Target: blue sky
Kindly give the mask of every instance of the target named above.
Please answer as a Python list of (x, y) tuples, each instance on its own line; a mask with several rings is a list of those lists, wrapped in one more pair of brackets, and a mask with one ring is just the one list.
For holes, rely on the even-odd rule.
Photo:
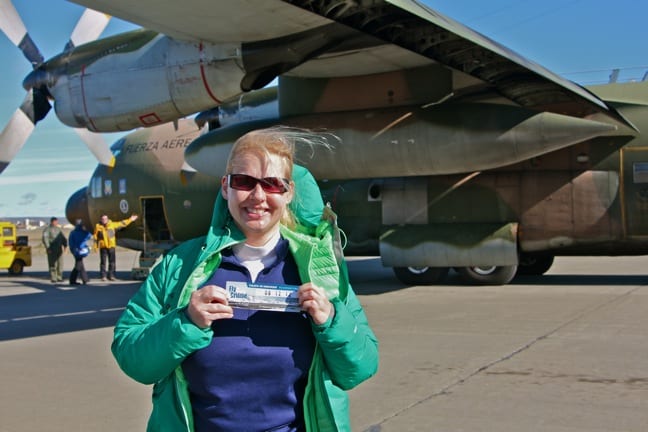
[[(648, 27), (644, 24), (648, 13), (648, 3), (634, 0), (505, 0), (426, 0), (429, 6), (473, 28), (555, 72), (583, 85), (605, 82), (613, 68), (622, 68), (619, 80), (641, 79), (648, 68), (648, 58), (644, 45), (648, 37)], [(68, 198), (73, 192), (86, 185), (96, 165), (95, 160), (74, 132), (60, 123), (52, 111), (45, 120), (41, 122), (14, 161), (0, 176), (0, 218), (7, 217), (64, 215), (64, 208)], [(32, 38), (47, 59), (62, 49), (83, 10), (81, 6), (62, 0), (13, 0)], [(0, 70), (0, 121), (3, 126), (23, 99), (22, 79), (30, 70), (30, 66), (19, 51), (3, 34), (0, 38), (0, 58), (3, 66)], [(133, 29), (132, 25), (113, 18), (103, 36)], [(105, 134), (106, 141), (111, 143), (124, 134)]]

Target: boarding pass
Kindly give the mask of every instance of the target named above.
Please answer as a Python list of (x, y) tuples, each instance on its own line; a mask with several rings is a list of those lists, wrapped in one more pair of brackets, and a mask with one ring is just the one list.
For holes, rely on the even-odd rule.
[(228, 302), (230, 306), (238, 308), (276, 311), (295, 312), (300, 312), (300, 310), (297, 292), (299, 286), (292, 285), (272, 284), (263, 284), (232, 281), (226, 281), (226, 289), (228, 296)]

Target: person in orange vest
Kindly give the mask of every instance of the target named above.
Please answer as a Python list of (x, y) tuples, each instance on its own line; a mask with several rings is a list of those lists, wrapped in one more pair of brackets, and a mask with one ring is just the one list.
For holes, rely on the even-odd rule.
[[(95, 225), (94, 236), (95, 244), (100, 253), (100, 273), (102, 281), (111, 280), (115, 280), (116, 260), (116, 231), (127, 226), (139, 217), (135, 214), (121, 221), (115, 222), (109, 219), (107, 215), (102, 215), (99, 223)], [(106, 272), (106, 263), (108, 263), (108, 267)]]

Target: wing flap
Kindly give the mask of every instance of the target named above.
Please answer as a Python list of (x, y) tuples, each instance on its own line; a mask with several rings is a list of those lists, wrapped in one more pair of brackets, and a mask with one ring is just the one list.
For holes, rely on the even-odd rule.
[[(411, 51), (478, 79), (508, 99), (523, 107), (581, 117), (602, 113), (634, 129), (633, 125), (611, 107), (584, 88), (557, 75), (483, 35), (413, 0), (388, 0), (365, 3), (314, 2), (307, 0), (285, 0), (294, 5)], [(336, 3), (341, 6), (333, 7)]]
[(635, 130), (633, 125), (611, 107), (584, 88), (557, 75), (483, 35), (413, 0), (376, 0), (368, 2), (352, 2), (336, 0), (191, 0), (180, 2), (153, 0), (73, 0), (78, 3), (177, 38), (215, 42), (257, 42), (280, 38), (329, 25), (336, 22), (380, 41), (346, 50), (338, 47), (310, 58), (284, 74), (302, 77), (327, 77), (362, 75), (406, 69), (438, 63), (455, 70), (455, 82), (470, 76), (475, 82), (464, 88), (455, 87), (455, 97), (496, 93), (522, 107), (583, 118), (600, 113)]

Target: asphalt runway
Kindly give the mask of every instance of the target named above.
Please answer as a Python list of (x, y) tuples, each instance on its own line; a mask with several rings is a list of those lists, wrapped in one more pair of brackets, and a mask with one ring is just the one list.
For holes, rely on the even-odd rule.
[[(380, 342), (381, 364), (378, 375), (350, 392), (353, 431), (428, 431), (447, 432), (474, 431), (639, 432), (648, 431), (648, 257), (596, 258), (559, 258), (546, 276), (520, 278), (505, 287), (463, 287), (452, 273), (445, 285), (430, 287), (405, 287), (376, 259), (351, 259), (350, 268), (351, 279)], [(3, 271), (0, 278), (0, 432), (33, 431), (143, 431), (150, 407), (150, 388), (133, 381), (120, 372), (110, 353), (112, 326), (139, 283), (127, 279), (137, 256), (133, 251), (118, 251), (118, 282), (108, 283), (96, 281), (97, 255), (85, 260), (94, 280), (88, 286), (51, 285), (43, 256), (38, 256), (22, 277), (10, 277)]]

